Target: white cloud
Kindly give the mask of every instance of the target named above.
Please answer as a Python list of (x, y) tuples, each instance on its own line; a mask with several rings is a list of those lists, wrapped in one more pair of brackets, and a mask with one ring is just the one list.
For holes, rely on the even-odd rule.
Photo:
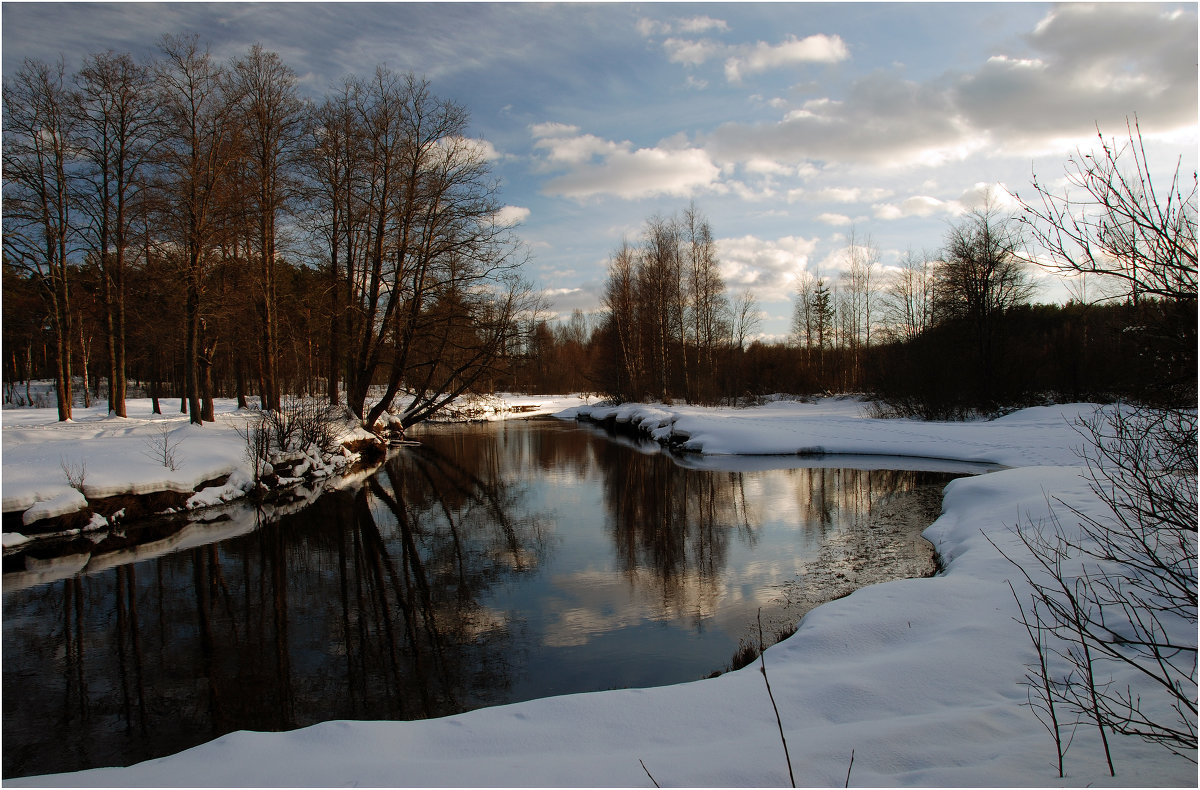
[(849, 58), (849, 52), (843, 40), (838, 35), (815, 34), (802, 39), (792, 36), (782, 43), (773, 45), (760, 41), (744, 52), (728, 58), (725, 64), (726, 77), (731, 82), (738, 82), (746, 75), (803, 63), (836, 63)]
[(511, 226), (519, 224), (525, 221), (531, 215), (531, 210), (525, 207), (506, 205), (496, 212), (495, 221), (500, 225), (507, 226)]
[(817, 221), (834, 226), (843, 226), (852, 224), (852, 218), (844, 214), (832, 213), (823, 213), (816, 216)]
[(679, 31), (687, 33), (700, 33), (710, 31), (708, 30), (729, 31), (729, 26), (725, 21), (712, 18), (705, 15), (678, 20), (677, 25)]
[(1093, 129), (1123, 127), (1125, 118), (1136, 113), (1146, 126), (1174, 128), (1196, 125), (1197, 61), (1196, 13), (1194, 4), (1187, 11), (1158, 4), (1123, 3), (1085, 4), (1056, 5), (1026, 38), (1036, 57), (992, 56), (976, 73), (965, 76), (955, 88), (955, 101), (969, 121), (1004, 138), (1008, 144), (1036, 148), (1049, 138), (1077, 136)]
[(727, 287), (733, 292), (750, 289), (761, 304), (790, 300), (797, 274), (807, 267), (818, 240), (794, 236), (787, 236), (772, 240), (747, 235), (740, 237), (719, 239), (717, 243), (721, 273)]
[(928, 196), (921, 195), (907, 198), (898, 204), (889, 203), (877, 204), (872, 207), (876, 218), (883, 220), (892, 220), (910, 217), (927, 217), (939, 212), (952, 213), (959, 213), (960, 209), (957, 204), (944, 201)]
[(884, 199), (892, 194), (891, 190), (880, 188), (846, 187), (829, 187), (815, 190), (795, 190), (796, 194), (788, 196), (794, 199), (801, 198), (809, 202), (832, 203), (859, 203), (876, 201)]
[(566, 166), (567, 172), (551, 179), (542, 186), (545, 193), (579, 200), (604, 195), (611, 195), (626, 199), (636, 199), (658, 195), (689, 196), (700, 190), (716, 186), (721, 171), (704, 150), (692, 146), (680, 136), (661, 142), (656, 147), (637, 148), (629, 141), (618, 142), (606, 140), (589, 134), (580, 134), (577, 128), (558, 124), (540, 124), (530, 128), (536, 138), (534, 148), (548, 152), (541, 168), (555, 170)]
[(898, 203), (878, 203), (872, 206), (876, 218), (882, 220), (896, 220), (914, 217), (928, 217), (937, 214), (956, 216), (981, 208), (988, 204), (994, 209), (1003, 212), (1014, 212), (1020, 207), (1004, 185), (990, 182), (978, 182), (963, 190), (957, 198), (945, 200), (927, 195), (914, 195), (906, 198)]
[(547, 304), (551, 320), (568, 316), (577, 309), (589, 314), (601, 310), (601, 296), (602, 288), (598, 283), (584, 283), (581, 287), (545, 289), (541, 293)]
[(544, 122), (546, 123), (533, 124), (529, 127), (532, 135), (536, 138), (553, 138), (569, 136), (578, 134), (580, 130), (578, 126), (554, 122)]
[(956, 202), (961, 207), (961, 211), (970, 211), (983, 208), (988, 203), (992, 208), (1002, 212), (1013, 212), (1019, 210), (1019, 204), (1004, 183), (978, 182), (963, 191)]
[(725, 32), (729, 30), (729, 25), (724, 21), (704, 15), (692, 17), (677, 18), (670, 20), (658, 20), (647, 18), (640, 18), (636, 24), (636, 29), (640, 35), (647, 38), (659, 35), (669, 35), (675, 33), (683, 33), (694, 34), (715, 31)]
[(689, 39), (669, 38), (662, 43), (669, 61), (687, 66), (698, 66), (710, 59), (721, 55), (726, 49), (725, 45), (708, 39), (693, 40)]
[[(854, 81), (845, 93), (815, 96), (772, 123), (726, 123), (710, 135), (706, 143), (719, 163), (766, 159), (782, 162), (855, 163), (894, 167), (947, 165), (981, 154), (1019, 156), (1068, 151), (1077, 145), (1090, 146), (1097, 126), (1117, 135), (1135, 112), (1145, 134), (1161, 134), (1182, 129), (1195, 131), (1197, 118), (1197, 51), (1195, 7), (1167, 8), (1159, 4), (1067, 4), (1054, 7), (1026, 38), (1027, 51), (1010, 50), (981, 57), (975, 69), (967, 72), (947, 72), (923, 81), (904, 80), (899, 70), (877, 70)], [(799, 57), (802, 41), (793, 40), (794, 50), (759, 44), (750, 52), (732, 54), (726, 64), (730, 80)], [(842, 54), (829, 36), (827, 53), (831, 59)], [(810, 55), (821, 53), (815, 42)]]
[(582, 135), (573, 133), (561, 136), (543, 137), (535, 142), (535, 148), (542, 149), (548, 152), (548, 160), (553, 163), (568, 164), (577, 164), (612, 155), (622, 149), (619, 144), (588, 134)]

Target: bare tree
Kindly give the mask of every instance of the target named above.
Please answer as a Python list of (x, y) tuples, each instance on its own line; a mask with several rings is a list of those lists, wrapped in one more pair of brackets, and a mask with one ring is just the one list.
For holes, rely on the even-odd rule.
[(697, 382), (695, 394), (702, 401), (710, 401), (714, 395), (716, 387), (717, 351), (728, 330), (729, 303), (725, 293), (725, 286), (720, 274), (716, 245), (709, 223), (693, 202), (684, 212), (682, 220), (686, 265), (687, 310), (690, 315), (691, 340), (696, 350), (696, 374)]
[(146, 170), (161, 133), (151, 75), (127, 54), (109, 53), (87, 55), (74, 79), (77, 87), (75, 110), (78, 117), (76, 144), (87, 165), (81, 180), (86, 186), (77, 203), (87, 220), (82, 229), (87, 246), (99, 264), (109, 384), (109, 412), (126, 417), (126, 268), (135, 245), (134, 230), (137, 213), (145, 210)]
[(26, 60), (12, 79), (5, 82), (3, 92), (4, 126), (3, 154), (4, 216), (3, 246), (6, 260), (33, 274), (49, 310), (55, 337), (55, 376), (58, 417), (64, 421), (72, 418), (71, 353), (74, 336), (69, 286), (71, 225), (72, 157), (75, 116), (71, 111), (69, 92), (65, 84), (63, 62), (52, 66), (40, 61)]
[(741, 350), (745, 348), (747, 339), (757, 331), (761, 324), (761, 318), (758, 307), (757, 300), (752, 291), (745, 289), (739, 295), (733, 304), (732, 344), (734, 349)]
[(1010, 308), (1028, 301), (1035, 288), (1020, 253), (1025, 243), (1019, 225), (1010, 217), (1003, 215), (989, 199), (983, 207), (970, 213), (948, 232), (943, 260), (935, 265), (934, 310), (938, 321), (962, 320), (973, 337), (981, 397), (986, 400), (992, 397), (1000, 344), (1002, 340), (1002, 317)]
[(357, 122), (354, 106), (358, 83), (350, 79), (333, 95), (326, 98), (313, 112), (306, 148), (301, 159), (307, 181), (307, 195), (311, 212), (309, 221), (320, 237), (327, 263), (329, 307), (328, 326), (327, 397), (330, 404), (339, 404), (344, 344), (352, 332), (348, 325), (353, 319), (348, 312), (348, 300), (354, 288), (358, 233), (356, 218), (362, 214), (356, 207), (356, 180), (361, 175), (361, 149), (362, 131)]
[(233, 71), (241, 125), (244, 132), (244, 154), (250, 185), (250, 204), (256, 225), (255, 244), (259, 267), (257, 303), (262, 337), (262, 363), (265, 399), (269, 409), (280, 409), (280, 386), (277, 371), (279, 357), (277, 288), (276, 284), (277, 224), (279, 216), (296, 192), (295, 171), (304, 118), (304, 106), (297, 94), (295, 73), (273, 52), (266, 51), (256, 43), (244, 57), (234, 62)]
[(201, 367), (210, 365), (212, 347), (202, 335), (204, 277), (216, 236), (224, 184), (236, 159), (233, 144), (235, 117), (231, 83), (196, 36), (166, 36), (160, 46), (165, 57), (156, 74), (160, 90), (160, 108), (171, 131), (162, 147), (159, 162), (168, 195), (166, 207), (174, 229), (173, 241), (182, 252), (185, 299), (184, 331), (185, 337), (185, 391), (191, 422), (198, 424), (213, 419), (210, 392), (201, 407)]
[(806, 349), (812, 349), (815, 334), (813, 304), (813, 296), (818, 278), (806, 270), (802, 270), (797, 276), (794, 294), (794, 300), (792, 326), (792, 335), (796, 343)]
[[(683, 285), (678, 223), (671, 219), (656, 215), (647, 220), (637, 270), (637, 287), (639, 312), (649, 328), (649, 369), (654, 378), (652, 384), (655, 394), (665, 401), (669, 400), (672, 387), (673, 363), (678, 357), (674, 352), (681, 347), (683, 321), (682, 300)], [(680, 359), (685, 380), (687, 375), (686, 359)]]
[(641, 325), (638, 319), (635, 252), (625, 240), (613, 254), (610, 260), (604, 294), (601, 299), (603, 307), (607, 312), (605, 322), (609, 332), (615, 336), (615, 344), (619, 358), (617, 362), (617, 375), (612, 386), (616, 397), (624, 399), (635, 399), (643, 395), (643, 378), (644, 364), (642, 354)]
[[(494, 372), (510, 345), (523, 312), (531, 307), (529, 287), (514, 276), (521, 261), (507, 227), (497, 222), (496, 188), (481, 144), (465, 136), (470, 118), (463, 107), (432, 95), (428, 83), (410, 74), (400, 76), (381, 68), (370, 82), (356, 84), (346, 95), (353, 108), (359, 155), (350, 174), (350, 211), (346, 214), (349, 254), (346, 262), (350, 349), (347, 404), (371, 429), (403, 389), (412, 397), (398, 418), (405, 427), (423, 419)], [(368, 390), (379, 374), (385, 374), (386, 386), (381, 398), (368, 406)]]
[(883, 294), (882, 307), (885, 327), (889, 336), (900, 341), (910, 341), (918, 337), (932, 325), (933, 311), (933, 266), (927, 253), (918, 257), (910, 249), (901, 260), (898, 271), (893, 272)]

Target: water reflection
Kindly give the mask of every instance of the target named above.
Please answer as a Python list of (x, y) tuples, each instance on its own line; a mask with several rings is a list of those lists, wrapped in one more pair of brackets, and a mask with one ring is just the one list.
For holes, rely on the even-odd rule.
[(422, 448), (405, 449), (355, 489), (326, 493), (303, 510), (266, 519), (245, 509), (211, 533), (224, 539), (202, 545), (198, 526), (168, 546), (129, 546), (104, 554), (56, 560), (52, 572), (34, 569), (5, 575), (3, 639), (4, 777), (131, 763), (178, 751), (232, 730), (287, 730), (328, 719), (416, 719), (556, 693), (692, 680), (724, 665), (760, 604), (798, 618), (793, 602), (811, 597), (809, 580), (826, 575), (833, 585), (860, 582), (851, 575), (883, 569), (913, 536), (880, 526), (880, 514), (915, 490), (944, 482), (946, 474), (829, 469), (725, 470), (684, 468), (662, 454), (555, 422), (425, 430)]

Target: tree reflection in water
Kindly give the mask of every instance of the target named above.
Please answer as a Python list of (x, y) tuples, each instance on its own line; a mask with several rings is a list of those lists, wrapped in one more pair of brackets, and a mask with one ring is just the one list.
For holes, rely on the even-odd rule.
[(757, 607), (778, 597), (814, 562), (851, 569), (886, 553), (862, 528), (886, 499), (934, 477), (915, 472), (794, 469), (753, 472), (701, 471), (572, 426), (553, 423), (424, 430), (422, 448), (405, 448), (357, 490), (328, 493), (306, 509), (225, 540), (139, 561), (133, 552), (90, 559), (97, 571), (39, 585), (37, 574), (5, 574), (3, 641), (4, 777), (122, 764), (170, 754), (235, 729), (281, 730), (333, 719), (414, 719), (550, 694), (696, 679), (724, 665)]
[(242, 537), (27, 590), (6, 591), (4, 603), (4, 777), (132, 762), (171, 753), (237, 729), (280, 730), (338, 718), (405, 719), (439, 716), (505, 700), (511, 670), (505, 625), (479, 602), (489, 587), (535, 567), (542, 551), (538, 516), (513, 517), (521, 493), (484, 464), (474, 471), (434, 452), (419, 450), (394, 458), (359, 491), (328, 493), (309, 508)]

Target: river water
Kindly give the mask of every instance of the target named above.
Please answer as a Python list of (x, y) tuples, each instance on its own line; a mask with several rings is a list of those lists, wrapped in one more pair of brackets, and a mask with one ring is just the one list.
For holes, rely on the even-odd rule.
[(32, 570), (5, 574), (3, 600), (3, 774), (5, 778), (130, 763), (173, 753), (234, 730), (284, 730), (332, 719), (416, 719), (557, 694), (691, 681), (726, 668), (740, 643), (757, 643), (760, 610), (767, 644), (813, 606), (875, 581), (932, 574), (936, 565), (931, 548), (918, 534), (938, 514), (941, 487), (954, 476), (984, 471), (983, 467), (894, 458), (674, 458), (654, 446), (609, 437), (597, 430), (551, 420), (422, 428), (412, 434), (422, 446), (402, 448), (360, 486), (325, 494), (298, 512), (265, 518), (246, 507), (214, 525), (191, 524), (181, 538), (98, 557), (67, 558), (69, 573)]

